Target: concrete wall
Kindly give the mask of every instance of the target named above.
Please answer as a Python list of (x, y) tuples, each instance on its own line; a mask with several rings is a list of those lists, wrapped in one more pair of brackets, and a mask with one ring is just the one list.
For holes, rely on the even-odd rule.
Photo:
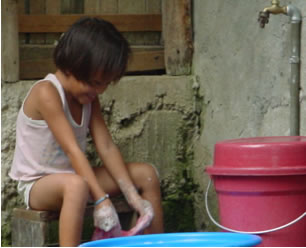
[[(289, 135), (289, 85), (290, 67), (289, 63), (290, 51), (290, 30), (289, 17), (284, 15), (271, 15), (270, 20), (264, 29), (260, 28), (257, 20), (259, 12), (271, 4), (269, 0), (194, 0), (193, 4), (194, 14), (194, 74), (200, 87), (200, 94), (204, 95), (205, 112), (201, 115), (203, 125), (199, 139), (195, 143), (195, 159), (194, 174), (200, 184), (205, 188), (207, 181), (207, 177), (202, 175), (204, 166), (212, 163), (214, 146), (217, 141), (227, 139), (236, 139), (241, 137)], [(301, 135), (306, 135), (306, 77), (305, 64), (306, 28), (305, 23), (302, 26), (302, 35), (301, 52), (302, 56), (301, 73)], [(300, 9), (305, 22), (306, 7), (304, 0), (294, 0), (290, 1), (282, 0), (281, 5), (293, 4)], [(200, 219), (205, 221), (210, 228), (211, 225), (205, 213), (203, 208), (199, 209)]]

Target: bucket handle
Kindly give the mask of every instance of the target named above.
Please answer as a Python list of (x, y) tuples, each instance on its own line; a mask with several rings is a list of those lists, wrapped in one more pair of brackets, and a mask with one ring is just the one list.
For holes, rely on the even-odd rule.
[(232, 229), (225, 227), (217, 222), (212, 216), (209, 209), (208, 204), (208, 194), (211, 184), (211, 180), (210, 178), (205, 194), (205, 205), (207, 213), (210, 219), (215, 225), (224, 230), (231, 232), (237, 233), (254, 234), (261, 234), (268, 233), (280, 230), (292, 225), (300, 220), (304, 217), (306, 216), (306, 212), (305, 212), (301, 215), (292, 221), (284, 225), (271, 229), (259, 231), (241, 231)]

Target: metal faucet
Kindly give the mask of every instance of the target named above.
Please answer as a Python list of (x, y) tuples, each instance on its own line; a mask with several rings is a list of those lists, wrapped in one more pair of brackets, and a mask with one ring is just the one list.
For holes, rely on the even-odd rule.
[(264, 8), (264, 10), (259, 12), (258, 22), (260, 23), (260, 27), (263, 28), (265, 27), (265, 23), (266, 25), (269, 21), (269, 14), (287, 14), (287, 6), (285, 6), (281, 7), (280, 4), (279, 0), (272, 0), (271, 2), (272, 6)]

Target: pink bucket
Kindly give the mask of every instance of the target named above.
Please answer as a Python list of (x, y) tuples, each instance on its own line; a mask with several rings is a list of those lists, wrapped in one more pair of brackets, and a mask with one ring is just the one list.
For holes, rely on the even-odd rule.
[(265, 137), (249, 138), (230, 140), (219, 142), (215, 145), (214, 164), (206, 168), (206, 170), (213, 180), (218, 197), (220, 222), (219, 226), (228, 231), (242, 232), (260, 234), (263, 240), (260, 246), (306, 246), (306, 136), (286, 137)]

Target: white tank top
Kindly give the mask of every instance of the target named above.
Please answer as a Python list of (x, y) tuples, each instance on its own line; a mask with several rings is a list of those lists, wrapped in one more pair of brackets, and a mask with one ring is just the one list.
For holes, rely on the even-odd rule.
[(9, 176), (15, 180), (29, 181), (34, 180), (49, 174), (60, 173), (75, 173), (68, 158), (58, 143), (44, 120), (33, 120), (27, 116), (25, 114), (23, 110), (24, 103), (32, 89), (35, 85), (43, 81), (50, 81), (55, 86), (59, 93), (63, 106), (64, 112), (73, 129), (75, 136), (82, 151), (85, 152), (86, 146), (86, 140), (91, 113), (91, 103), (83, 105), (82, 114), (82, 119), (80, 125), (75, 122), (70, 112), (68, 104), (65, 96), (64, 89), (54, 74), (48, 74), (44, 79), (37, 82), (31, 88), (26, 97), (18, 114), (16, 129), (16, 141), (14, 157), (11, 169)]

